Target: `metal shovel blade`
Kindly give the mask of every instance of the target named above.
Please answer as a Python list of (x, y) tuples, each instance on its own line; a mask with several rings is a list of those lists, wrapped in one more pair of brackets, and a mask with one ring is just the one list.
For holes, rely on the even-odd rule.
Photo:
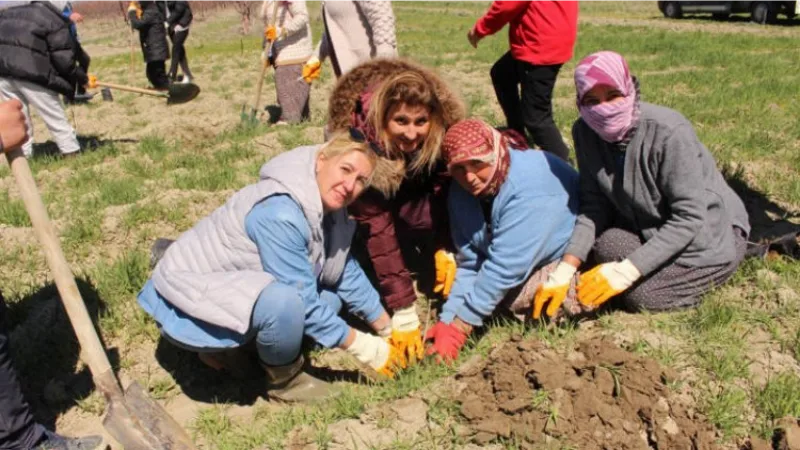
[(190, 83), (174, 83), (169, 86), (167, 104), (169, 105), (186, 103), (192, 100), (200, 94), (200, 88), (196, 84)]
[(144, 427), (155, 436), (157, 442), (167, 450), (195, 450), (196, 448), (188, 435), (174, 419), (157, 403), (149, 398), (142, 386), (136, 382), (132, 382), (125, 391), (125, 400), (129, 408)]
[(103, 421), (103, 425), (112, 437), (127, 450), (197, 450), (187, 434), (163, 408), (148, 397), (143, 388), (134, 381), (123, 394), (118, 385), (106, 386), (106, 384), (117, 383), (110, 376), (106, 377), (95, 377), (98, 388), (104, 392), (108, 405)]

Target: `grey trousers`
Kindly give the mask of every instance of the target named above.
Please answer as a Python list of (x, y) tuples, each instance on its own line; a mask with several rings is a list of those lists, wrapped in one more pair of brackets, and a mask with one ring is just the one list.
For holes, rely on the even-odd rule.
[[(700, 301), (702, 295), (728, 280), (735, 272), (744, 257), (746, 248), (746, 239), (742, 230), (734, 228), (736, 251), (736, 258), (728, 264), (703, 267), (691, 267), (672, 262), (668, 263), (639, 281), (617, 298), (610, 301), (633, 311), (647, 310), (652, 311), (661, 311), (696, 306)], [(641, 238), (633, 232), (619, 228), (610, 228), (601, 234), (595, 242), (594, 249), (594, 258), (598, 264), (622, 260), (644, 244)]]
[(278, 102), (281, 108), (281, 116), (280, 120), (290, 123), (297, 123), (304, 120), (308, 120), (310, 115), (309, 110), (309, 103), (310, 85), (302, 79), (302, 64), (293, 64), (295, 65), (275, 66), (275, 83)]
[(28, 138), (21, 148), (26, 157), (31, 157), (33, 153), (33, 125), (30, 114), (30, 105), (35, 108), (49, 130), (53, 139), (63, 155), (80, 151), (80, 146), (75, 131), (67, 119), (65, 111), (57, 93), (37, 84), (25, 81), (0, 77), (0, 97), (5, 100), (18, 99), (23, 105), (23, 110), (28, 128)]

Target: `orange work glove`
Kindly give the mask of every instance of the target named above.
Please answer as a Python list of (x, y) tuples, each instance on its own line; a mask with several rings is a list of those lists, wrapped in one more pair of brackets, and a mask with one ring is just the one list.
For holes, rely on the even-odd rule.
[(562, 261), (556, 267), (548, 276), (547, 280), (538, 287), (534, 297), (533, 319), (539, 319), (544, 305), (548, 304), (546, 311), (547, 316), (552, 317), (563, 303), (568, 293), (572, 278), (576, 271), (575, 267)]
[(407, 362), (402, 352), (386, 340), (381, 337), (361, 332), (356, 330), (356, 336), (353, 342), (346, 350), (360, 362), (369, 366), (379, 374), (388, 378), (393, 378), (396, 372), (406, 367)]
[(96, 76), (89, 73), (88, 77), (88, 81), (86, 87), (90, 89), (93, 89), (98, 87), (97, 82), (98, 81)]
[(448, 297), (454, 281), (456, 272), (456, 262), (453, 254), (444, 250), (439, 250), (434, 254), (436, 277), (434, 287), (434, 293), (441, 293), (444, 298)]
[(627, 259), (620, 262), (616, 262), (601, 264), (595, 267), (581, 276), (577, 289), (578, 299), (584, 306), (598, 307), (611, 298), (623, 292), (632, 286), (641, 276), (639, 270)]
[(413, 305), (407, 308), (396, 310), (392, 318), (392, 327), (390, 343), (400, 351), (407, 360), (410, 365), (422, 360), (424, 355), (424, 346), (420, 326), (421, 326), (419, 318), (416, 312), (416, 308)]
[(313, 57), (305, 63), (302, 69), (302, 76), (305, 81), (310, 84), (315, 80), (319, 78), (321, 74), (321, 63), (318, 58)]
[(143, 12), (140, 5), (138, 1), (131, 1), (127, 10), (129, 14), (131, 11), (135, 11), (137, 19), (141, 19)]
[(277, 28), (273, 25), (270, 25), (266, 27), (264, 34), (265, 37), (268, 42), (273, 42), (278, 39), (280, 33), (279, 33)]

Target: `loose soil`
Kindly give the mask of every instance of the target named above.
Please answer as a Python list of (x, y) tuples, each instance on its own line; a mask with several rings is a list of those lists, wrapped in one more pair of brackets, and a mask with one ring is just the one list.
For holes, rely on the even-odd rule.
[(474, 433), (472, 441), (481, 444), (500, 438), (513, 440), (523, 448), (533, 448), (557, 440), (582, 449), (716, 449), (714, 427), (676, 395), (672, 395), (667, 385), (677, 377), (673, 370), (663, 368), (655, 361), (631, 353), (604, 339), (583, 342), (566, 355), (549, 350), (542, 342), (515, 338), (496, 349), (486, 360), (462, 369), (458, 376), (467, 386), (460, 396), (461, 413)]

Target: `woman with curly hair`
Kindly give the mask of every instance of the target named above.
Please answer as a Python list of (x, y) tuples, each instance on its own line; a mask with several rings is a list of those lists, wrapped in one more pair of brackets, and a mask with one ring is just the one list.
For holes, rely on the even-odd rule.
[[(393, 175), (374, 180), (371, 186), (348, 210), (360, 225), (356, 244), (366, 254), (377, 279), (378, 289), (392, 315), (392, 340), (411, 360), (422, 357), (422, 340), (419, 318), (414, 305), (417, 296), (411, 274), (414, 261), (419, 263), (418, 275), (434, 273), (434, 254), (455, 266), (451, 255), (445, 258), (445, 249), (451, 248), (446, 206), (447, 190), (450, 180), (446, 167), (441, 159), (441, 144), (448, 127), (464, 118), (465, 108), (452, 89), (432, 70), (402, 59), (375, 59), (357, 66), (340, 78), (330, 99), (328, 131), (348, 130), (358, 138), (369, 141), (380, 155), (394, 166)], [(417, 280), (422, 291), (432, 286), (433, 280)]]

